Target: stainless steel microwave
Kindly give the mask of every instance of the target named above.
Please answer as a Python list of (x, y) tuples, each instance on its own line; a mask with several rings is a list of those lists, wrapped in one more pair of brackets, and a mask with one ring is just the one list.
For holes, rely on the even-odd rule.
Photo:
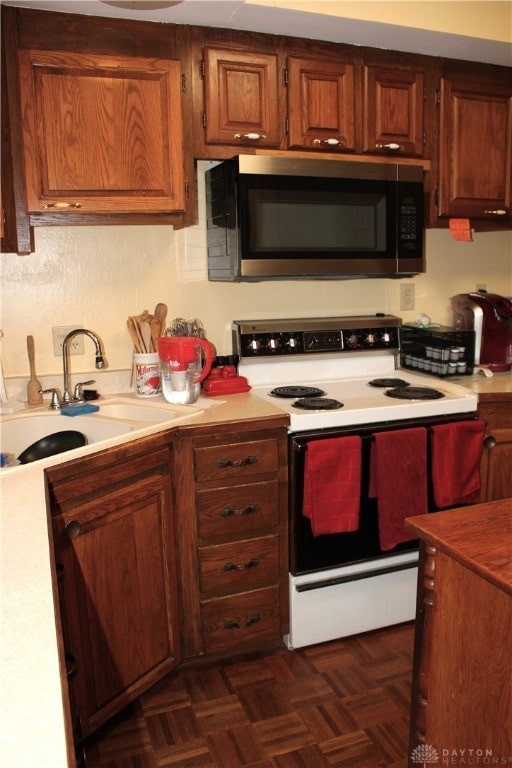
[(283, 156), (240, 155), (210, 168), (206, 173), (208, 266), (209, 279), (215, 281), (251, 281), (301, 279), (336, 279), (409, 276), (424, 271), (423, 219), (424, 205), (423, 167), (414, 165), (319, 159), (299, 159)]

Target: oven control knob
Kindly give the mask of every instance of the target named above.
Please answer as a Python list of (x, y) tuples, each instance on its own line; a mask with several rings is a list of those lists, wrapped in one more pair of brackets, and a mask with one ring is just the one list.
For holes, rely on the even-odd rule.
[(358, 335), (356, 332), (352, 332), (345, 336), (345, 346), (350, 349), (354, 349), (358, 347)]
[(275, 336), (271, 336), (267, 343), (267, 347), (271, 350), (277, 350), (280, 346), (280, 341), (279, 339), (274, 337)]
[(248, 348), (250, 351), (255, 353), (258, 352), (261, 347), (261, 341), (255, 337), (253, 337), (248, 343)]
[(299, 342), (298, 338), (294, 336), (290, 336), (286, 341), (286, 345), (290, 350), (295, 351), (299, 346)]

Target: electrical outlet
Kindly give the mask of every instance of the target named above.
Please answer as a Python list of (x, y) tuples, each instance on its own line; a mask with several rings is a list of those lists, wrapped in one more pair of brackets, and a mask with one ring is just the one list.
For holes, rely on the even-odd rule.
[(415, 310), (415, 287), (413, 283), (400, 284), (400, 310)]
[[(53, 327), (52, 329), (54, 353), (55, 356), (62, 356), (62, 347), (64, 339), (69, 332), (82, 326), (78, 325)], [(70, 355), (82, 355), (85, 353), (84, 346), (84, 337), (82, 333), (81, 335), (73, 336), (68, 345)]]

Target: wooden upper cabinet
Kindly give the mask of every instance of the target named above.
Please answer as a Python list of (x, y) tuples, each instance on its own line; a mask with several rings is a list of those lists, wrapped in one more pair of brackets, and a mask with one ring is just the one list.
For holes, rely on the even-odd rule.
[(512, 218), (512, 81), (497, 77), (494, 81), (487, 78), (445, 78), (441, 80), (439, 163), (439, 215), (483, 218), (506, 221)]
[(203, 49), (202, 74), (204, 81), (204, 113), (202, 118), (206, 144), (238, 145), (244, 147), (250, 146), (277, 147), (280, 143), (278, 96), (278, 55), (207, 47)]
[(288, 105), (288, 147), (333, 151), (354, 151), (355, 144), (354, 64), (333, 61), (288, 57), (287, 64)]
[(406, 69), (376, 66), (364, 66), (364, 93), (363, 152), (391, 155), (423, 156), (424, 126), (423, 106), (424, 100), (424, 80), (422, 72)]
[(18, 53), (22, 130), (27, 206), (29, 212), (85, 213), (176, 212), (185, 210), (181, 92), (181, 65), (179, 61), (139, 57), (135, 58), (90, 54), (19, 49)]

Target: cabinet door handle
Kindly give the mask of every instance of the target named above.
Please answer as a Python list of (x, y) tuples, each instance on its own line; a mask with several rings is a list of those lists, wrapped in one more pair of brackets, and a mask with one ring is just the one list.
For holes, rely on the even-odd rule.
[(79, 536), (81, 532), (81, 525), (78, 521), (72, 520), (66, 524), (65, 529), (66, 534), (69, 540), (72, 540)]
[(77, 209), (81, 208), (81, 203), (56, 202), (54, 203), (41, 204), (41, 208), (46, 210), (51, 209), (63, 210), (71, 208)]
[(76, 673), (78, 669), (78, 662), (76, 656), (72, 653), (65, 652), (66, 676), (68, 679)]
[(266, 135), (261, 134), (254, 132), (250, 132), (246, 134), (242, 134), (238, 133), (234, 135), (234, 139), (247, 139), (253, 141), (257, 141), (267, 139)]
[(323, 144), (325, 144), (329, 146), (342, 146), (344, 142), (338, 139), (334, 138), (330, 138), (328, 139), (314, 139), (312, 143), (316, 145)]
[(397, 151), (403, 148), (400, 144), (393, 142), (385, 144), (384, 144), (377, 144), (376, 143), (375, 148), (380, 149), (384, 149), (393, 151)]
[(483, 444), (486, 449), (490, 449), (495, 447), (496, 445), (496, 440), (494, 436), (490, 435), (486, 437)]
[(243, 622), (239, 622), (233, 619), (229, 620), (224, 623), (224, 629), (240, 629), (249, 627), (254, 624), (259, 622), (262, 618), (261, 614), (254, 614), (247, 619), (247, 620)]
[(222, 570), (227, 571), (243, 571), (248, 570), (259, 565), (260, 560), (258, 557), (254, 557), (246, 563), (238, 564), (228, 562), (223, 565)]
[(249, 455), (243, 459), (239, 460), (234, 460), (226, 458), (218, 460), (218, 468), (237, 467), (242, 467), (256, 463), (258, 459), (257, 456)]
[(507, 215), (507, 210), (503, 209), (494, 209), (496, 210), (491, 209), (487, 209), (483, 211), (485, 212), (483, 213), (490, 215), (502, 216)]
[(222, 517), (245, 516), (254, 513), (258, 510), (259, 506), (258, 504), (253, 503), (242, 509), (237, 509), (226, 507), (222, 508), (218, 514)]

